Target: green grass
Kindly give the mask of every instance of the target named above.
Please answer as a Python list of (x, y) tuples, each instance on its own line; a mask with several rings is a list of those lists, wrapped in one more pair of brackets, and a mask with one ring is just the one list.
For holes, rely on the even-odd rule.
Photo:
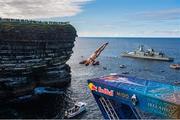
[(73, 30), (73, 32), (75, 28), (70, 24), (61, 24), (63, 25), (59, 24), (41, 24), (31, 23), (33, 24), (29, 23), (29, 24), (20, 23), (16, 22), (18, 23), (12, 22), (0, 22), (0, 28), (3, 29), (11, 29), (15, 28), (20, 29), (38, 29), (43, 30), (56, 29)]

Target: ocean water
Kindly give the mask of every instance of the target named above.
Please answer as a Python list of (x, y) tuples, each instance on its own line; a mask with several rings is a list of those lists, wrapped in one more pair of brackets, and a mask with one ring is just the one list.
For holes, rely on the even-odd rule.
[[(74, 52), (71, 58), (67, 63), (71, 66), (72, 76), (72, 80), (71, 84), (69, 88), (72, 92), (72, 98), (77, 99), (75, 100), (86, 102), (87, 104), (87, 112), (78, 117), (80, 119), (102, 119), (102, 116), (94, 99), (90, 91), (87, 86), (87, 80), (90, 79), (110, 74), (111, 73), (117, 73), (121, 74), (124, 72), (129, 72), (129, 76), (134, 76), (145, 79), (164, 82), (171, 83), (178, 81), (180, 82), (180, 70), (169, 69), (169, 65), (172, 63), (180, 63), (180, 38), (77, 38), (75, 43), (75, 47), (73, 49)], [(119, 55), (125, 51), (131, 51), (137, 48), (139, 45), (143, 45), (147, 48), (153, 48), (158, 51), (161, 51), (165, 53), (169, 56), (175, 58), (174, 62), (155, 61), (128, 58), (124, 58)], [(88, 66), (80, 65), (79, 62), (84, 59), (85, 59), (91, 55), (91, 53), (105, 42), (109, 42), (109, 44), (99, 57), (100, 65), (98, 66)], [(122, 69), (118, 66), (123, 64), (128, 68)], [(103, 67), (107, 67), (107, 70), (104, 70)]]
[[(110, 74), (111, 73), (116, 73), (121, 74), (124, 72), (129, 72), (129, 76), (133, 76), (150, 80), (163, 82), (172, 83), (179, 81), (180, 83), (180, 70), (169, 69), (169, 65), (174, 62), (169, 62), (146, 60), (139, 59), (125, 58), (121, 57), (120, 54), (125, 51), (131, 51), (135, 49), (140, 45), (144, 45), (147, 48), (151, 47), (158, 51), (165, 52), (168, 56), (176, 58), (175, 59), (174, 63), (180, 63), (180, 38), (77, 38), (75, 43), (75, 47), (73, 49), (74, 53), (72, 55), (70, 59), (67, 63), (71, 66), (72, 81), (68, 89), (72, 92), (70, 94), (73, 100), (82, 101), (87, 103), (87, 112), (77, 117), (77, 119), (101, 119), (103, 118), (99, 109), (89, 89), (88, 90), (87, 80), (90, 79)], [(26, 102), (24, 104), (20, 103), (16, 104), (6, 104), (0, 107), (0, 118), (58, 118), (62, 118), (63, 111), (62, 108), (66, 108), (67, 104), (62, 96), (44, 96), (37, 100), (36, 99), (32, 101)], [(109, 44), (99, 57), (100, 65), (98, 66), (88, 66), (80, 65), (79, 62), (83, 60), (88, 58), (95, 50), (105, 42), (109, 42)], [(123, 69), (119, 67), (122, 63), (128, 67)], [(106, 70), (102, 69), (106, 66)]]

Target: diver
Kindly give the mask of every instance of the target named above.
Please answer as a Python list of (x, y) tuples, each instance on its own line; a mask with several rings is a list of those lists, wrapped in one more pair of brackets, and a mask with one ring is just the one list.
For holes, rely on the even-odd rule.
[(108, 44), (109, 43), (106, 43), (104, 44), (100, 47), (87, 59), (80, 62), (79, 64), (85, 64), (87, 66), (91, 64), (94, 65), (99, 65), (99, 61), (95, 61), (97, 57), (98, 57)]

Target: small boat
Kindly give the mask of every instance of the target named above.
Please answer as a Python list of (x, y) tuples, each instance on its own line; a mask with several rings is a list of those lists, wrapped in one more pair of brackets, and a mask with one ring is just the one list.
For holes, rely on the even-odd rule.
[(128, 71), (124, 71), (124, 72), (121, 73), (123, 74), (129, 74), (129, 72)]
[(180, 64), (172, 64), (171, 63), (170, 68), (176, 69), (180, 69)]
[(118, 67), (122, 68), (126, 68), (126, 66), (125, 65), (121, 65)]
[(69, 118), (67, 119), (72, 118), (73, 118), (85, 111), (86, 111), (86, 103), (82, 102), (76, 102), (73, 107), (69, 109), (66, 111), (65, 112), (65, 118)]

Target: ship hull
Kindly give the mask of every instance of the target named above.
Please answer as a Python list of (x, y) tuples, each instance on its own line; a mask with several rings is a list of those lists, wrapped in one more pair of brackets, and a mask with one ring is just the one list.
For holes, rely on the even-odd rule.
[(171, 62), (175, 60), (173, 58), (165, 57), (156, 57), (144, 56), (134, 55), (123, 53), (125, 54), (120, 55), (123, 57), (135, 58), (140, 59), (154, 60), (160, 61), (164, 61)]
[(107, 76), (88, 80), (88, 85), (101, 111), (104, 118), (107, 119), (172, 119), (176, 119), (180, 118), (180, 103), (178, 94), (180, 93), (180, 87), (178, 86), (163, 83), (147, 80), (139, 79), (134, 77), (130, 77), (119, 75), (109, 75), (111, 76)]

